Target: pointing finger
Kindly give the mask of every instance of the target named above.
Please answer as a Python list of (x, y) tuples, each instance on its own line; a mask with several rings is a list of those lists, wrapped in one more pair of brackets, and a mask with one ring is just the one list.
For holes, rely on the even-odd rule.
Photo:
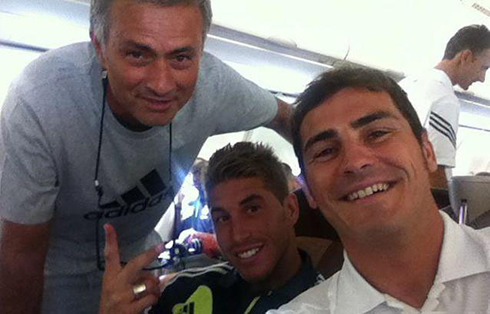
[(105, 248), (104, 253), (106, 264), (106, 274), (117, 274), (121, 270), (120, 257), (117, 238), (117, 234), (113, 226), (108, 223), (104, 224), (105, 236)]

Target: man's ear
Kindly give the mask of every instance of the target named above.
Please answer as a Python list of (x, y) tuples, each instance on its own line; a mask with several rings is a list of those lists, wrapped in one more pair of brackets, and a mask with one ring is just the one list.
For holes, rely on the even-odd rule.
[(318, 205), (311, 194), (307, 183), (306, 178), (304, 173), (301, 173), (297, 178), (302, 190), (303, 191), (306, 198), (309, 206), (313, 209), (318, 209)]
[(427, 131), (422, 132), (422, 152), (426, 162), (429, 172), (431, 173), (436, 171), (438, 167), (434, 149), (432, 144), (429, 139)]
[(106, 64), (104, 46), (97, 37), (93, 31), (91, 31), (90, 34), (91, 41), (95, 48), (98, 59), (101, 64), (103, 69), (106, 69)]
[(466, 49), (460, 52), (460, 60), (462, 64), (474, 63), (475, 57), (473, 53), (470, 49)]
[(299, 215), (299, 206), (297, 198), (295, 194), (293, 193), (289, 193), (284, 200), (283, 205), (286, 211), (287, 218), (291, 221), (293, 226), (295, 225), (298, 219)]

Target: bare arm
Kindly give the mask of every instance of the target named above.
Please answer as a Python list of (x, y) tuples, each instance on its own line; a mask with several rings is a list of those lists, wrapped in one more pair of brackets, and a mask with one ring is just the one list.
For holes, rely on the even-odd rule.
[(288, 104), (280, 99), (277, 99), (278, 106), (278, 110), (276, 115), (274, 119), (265, 126), (272, 129), (275, 131), (292, 144), (292, 138), (290, 124), (290, 119), (292, 111), (292, 105)]
[(434, 172), (430, 173), (429, 177), (430, 181), (430, 184), (432, 188), (448, 189), (447, 178), (445, 172), (445, 167), (443, 166), (438, 166), (437, 170)]
[(49, 222), (35, 225), (24, 225), (11, 222), (1, 219), (0, 224), (0, 306), (2, 313), (9, 313), (13, 314), (20, 313), (25, 314), (40, 313), (44, 279), (44, 266), (49, 240)]

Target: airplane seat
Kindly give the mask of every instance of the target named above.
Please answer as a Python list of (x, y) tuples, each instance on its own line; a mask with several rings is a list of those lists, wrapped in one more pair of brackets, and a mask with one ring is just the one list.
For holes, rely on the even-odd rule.
[(458, 219), (459, 223), (468, 225), (478, 229), (490, 226), (490, 177), (486, 176), (453, 176), (449, 181), (449, 189), (451, 205)]
[(450, 201), (449, 192), (447, 189), (437, 188), (431, 188), (431, 192), (433, 196), (438, 208), (441, 209), (450, 206)]
[(297, 244), (299, 248), (305, 251), (310, 255), (314, 266), (326, 279), (341, 269), (343, 262), (343, 247), (336, 231), (324, 217), (318, 209), (310, 208), (303, 191), (300, 189), (294, 192), (297, 196), (300, 209), (298, 220), (295, 226), (296, 238)]

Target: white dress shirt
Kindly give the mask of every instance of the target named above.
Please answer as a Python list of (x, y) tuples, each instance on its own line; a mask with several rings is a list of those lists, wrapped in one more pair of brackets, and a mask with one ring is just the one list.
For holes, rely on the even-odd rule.
[(268, 311), (267, 314), (309, 313), (354, 314), (431, 313), (490, 314), (490, 228), (475, 230), (466, 226), (459, 226), (449, 218), (446, 214), (441, 212), (444, 222), (444, 237), (440, 259), (436, 277), (425, 302), (421, 309), (416, 309), (389, 295), (380, 292), (370, 285), (356, 270), (344, 251), (345, 261), (342, 269), (325, 282), (306, 291), (276, 311)]

